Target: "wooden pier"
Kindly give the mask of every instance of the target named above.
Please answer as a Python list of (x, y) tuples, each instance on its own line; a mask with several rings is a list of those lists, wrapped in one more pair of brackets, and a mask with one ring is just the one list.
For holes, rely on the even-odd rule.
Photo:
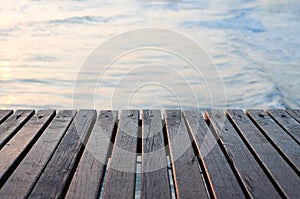
[(107, 110), (98, 111), (94, 110), (38, 110), (0, 110), (0, 198), (6, 199), (15, 198), (131, 198), (240, 198), (300, 198), (300, 109), (280, 110), (273, 110), (211, 110), (207, 111), (177, 110), (168, 110), (164, 111), (154, 110), (124, 110), (119, 112)]

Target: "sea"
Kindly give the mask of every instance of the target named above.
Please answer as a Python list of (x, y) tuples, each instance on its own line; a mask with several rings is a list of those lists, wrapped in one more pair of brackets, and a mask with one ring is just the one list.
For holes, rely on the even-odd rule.
[(0, 109), (69, 109), (74, 108), (117, 109), (196, 109), (219, 108), (259, 109), (278, 108), (300, 108), (300, 0), (238, 0), (234, 1), (222, 0), (159, 0), (155, 1), (139, 0), (108, 0), (26, 0), (22, 1), (0, 0)]

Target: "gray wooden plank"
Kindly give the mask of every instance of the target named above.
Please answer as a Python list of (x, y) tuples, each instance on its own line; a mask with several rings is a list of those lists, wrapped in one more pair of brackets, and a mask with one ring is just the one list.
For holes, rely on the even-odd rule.
[(201, 176), (202, 171), (199, 165), (198, 159), (193, 150), (192, 142), (191, 142), (183, 116), (182, 112), (179, 110), (166, 110), (165, 115), (166, 124), (168, 143), (170, 152), (174, 181), (177, 198), (209, 198), (208, 190), (207, 190), (205, 185), (205, 181), (202, 175)]
[(274, 180), (277, 185), (279, 189), (283, 190), (282, 193), (285, 197), (294, 198), (300, 198), (300, 193), (298, 189), (300, 186), (300, 178), (288, 164), (280, 155), (272, 145), (261, 133), (256, 127), (250, 120), (243, 111), (239, 110), (228, 110), (227, 112), (232, 121), (236, 127), (240, 131), (241, 135), (247, 142), (257, 156), (257, 159), (259, 159), (260, 163)]
[(293, 140), (271, 117), (265, 112), (262, 110), (248, 110), (247, 113), (248, 115), (257, 126), (271, 142), (273, 145), (298, 174), (299, 176), (300, 174), (300, 145)]
[(11, 172), (15, 169), (19, 162), (23, 159), (27, 152), (32, 146), (53, 118), (56, 113), (52, 110), (41, 110), (36, 113), (20, 130), (2, 149), (0, 152), (0, 186), (2, 186), (7, 179), (11, 174)]
[(76, 168), (75, 167), (83, 151), (83, 148), (87, 140), (95, 122), (96, 118), (96, 111), (92, 110), (79, 110), (73, 121), (70, 126), (65, 135), (62, 139), (56, 150), (46, 166), (43, 172), (37, 181), (31, 193), (29, 193), (28, 198), (60, 198), (64, 197), (66, 189), (68, 188), (68, 184), (71, 179), (73, 172)]
[(135, 187), (136, 158), (138, 130), (139, 114), (139, 110), (123, 110), (121, 113), (119, 127), (117, 131), (116, 138), (112, 154), (111, 161), (109, 166), (103, 193), (102, 198), (121, 198), (125, 199), (134, 197)]
[(270, 109), (266, 111), (285, 131), (289, 133), (290, 137), (291, 135), (295, 141), (299, 144), (300, 144), (300, 123), (298, 122), (292, 117), (284, 110), (280, 109)]
[(141, 198), (166, 198), (164, 199), (171, 198), (170, 185), (168, 173), (167, 162), (167, 158), (164, 144), (163, 129), (162, 125), (161, 112), (158, 110), (144, 110), (143, 112), (142, 129), (143, 127), (142, 136), (142, 159)]
[(38, 178), (43, 169), (53, 153), (62, 137), (68, 128), (72, 120), (76, 113), (76, 111), (67, 110), (63, 111), (60, 111), (49, 125), (48, 127), (33, 146), (32, 148), (7, 181), (4, 185), (0, 190), (0, 198), (12, 199), (15, 198), (25, 198), (26, 194), (30, 191), (35, 182)]
[(223, 147), (224, 151), (226, 151), (228, 157), (232, 165), (240, 176), (244, 185), (253, 198), (264, 198), (267, 196), (270, 198), (281, 198), (281, 197), (267, 176), (245, 144), (226, 117), (224, 119), (224, 111), (216, 110), (211, 111), (206, 111), (205, 116), (210, 122), (215, 132), (219, 137)]
[(0, 149), (4, 148), (3, 147), (18, 131), (30, 118), (34, 113), (34, 111), (32, 110), (17, 110), (16, 112), (3, 123), (0, 126)]
[(290, 109), (286, 110), (288, 114), (289, 114), (300, 123), (300, 109)]
[(12, 110), (0, 110), (0, 125), (14, 112)]
[(66, 198), (99, 198), (101, 182), (102, 178), (103, 179), (109, 151), (112, 146), (111, 140), (112, 138), (114, 129), (116, 125), (118, 115), (117, 111), (104, 111), (100, 111), (97, 121), (88, 142), (83, 155), (80, 161), (69, 188)]
[(188, 128), (189, 128), (193, 138), (200, 157), (204, 163), (206, 172), (211, 183), (213, 193), (216, 198), (245, 198), (242, 187), (240, 186), (239, 182), (231, 168), (218, 143), (217, 140), (209, 128), (204, 119), (200, 111), (184, 111), (184, 115), (186, 119)]

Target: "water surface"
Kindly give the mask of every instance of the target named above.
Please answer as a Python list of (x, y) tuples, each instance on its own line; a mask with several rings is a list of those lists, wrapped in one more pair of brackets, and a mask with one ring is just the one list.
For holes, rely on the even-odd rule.
[[(134, 73), (129, 71), (132, 67), (144, 65), (171, 67), (191, 83), (195, 90), (198, 103), (202, 108), (211, 107), (211, 98), (203, 80), (194, 78), (192, 68), (177, 57), (164, 52), (152, 51), (140, 51), (126, 55), (113, 64), (103, 79), (103, 84), (92, 93), (82, 92), (78, 97), (84, 102), (86, 95), (95, 95), (94, 104), (77, 104), (73, 107), (73, 92), (78, 73), (85, 60), (95, 48), (108, 39), (123, 32), (145, 27), (170, 29), (181, 33), (192, 39), (204, 48), (215, 64), (220, 74), (212, 73), (207, 79), (222, 78), (227, 98), (226, 102), (214, 98), (214, 107), (241, 108), (300, 108), (300, 72), (299, 68), (300, 58), (300, 2), (296, 0), (287, 0), (269, 1), (265, 0), (213, 1), (99, 1), (93, 0), (71, 1), (57, 1), (36, 0), (14, 1), (2, 0), (0, 11), (0, 109), (33, 108), (71, 108), (79, 106), (86, 108), (195, 108), (195, 104), (186, 93), (186, 83), (166, 71), (166, 74), (156, 74), (153, 70), (146, 71), (147, 67)], [(147, 76), (160, 75), (179, 89), (179, 93), (175, 93), (160, 84), (147, 84)], [(126, 81), (135, 86), (135, 92), (128, 92), (127, 87), (116, 83), (125, 74), (129, 77)], [(94, 70), (90, 72), (86, 82), (80, 82), (87, 85), (98, 78), (99, 72), (96, 65)], [(118, 94), (113, 96), (117, 86)], [(224, 88), (217, 88), (221, 93)]]

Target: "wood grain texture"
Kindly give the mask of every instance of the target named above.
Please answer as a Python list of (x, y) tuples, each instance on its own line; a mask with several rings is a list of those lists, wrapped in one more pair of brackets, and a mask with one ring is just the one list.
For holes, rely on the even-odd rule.
[(102, 197), (105, 198), (121, 198), (125, 199), (134, 197), (135, 189), (135, 181), (136, 163), (137, 141), (138, 132), (139, 112), (138, 110), (122, 110), (120, 121), (112, 154), (111, 162), (109, 166), (105, 184), (104, 191)]
[(12, 110), (0, 110), (0, 126), (11, 114), (12, 116), (13, 112)]
[(292, 167), (297, 173), (299, 176), (300, 174), (300, 145), (293, 140), (271, 117), (265, 112), (262, 110), (248, 110), (247, 113), (248, 115), (257, 126), (263, 133), (271, 142), (273, 145), (278, 151)]
[(184, 115), (187, 121), (188, 128), (189, 128), (195, 142), (196, 147), (201, 158), (204, 163), (206, 172), (209, 178), (211, 185), (213, 188), (213, 193), (215, 198), (225, 198), (223, 199), (232, 198), (245, 198), (243, 191), (237, 179), (221, 149), (215, 137), (204, 120), (204, 119), (200, 111), (184, 111)]
[(288, 114), (289, 114), (300, 123), (300, 109), (290, 109), (286, 110)]
[(164, 198), (166, 199), (171, 198), (170, 184), (169, 180), (166, 155), (164, 143), (163, 130), (162, 124), (161, 113), (159, 110), (144, 110), (143, 112), (142, 129), (143, 127), (142, 136), (142, 161), (141, 198), (149, 199), (156, 198)]
[(167, 110), (165, 114), (166, 125), (168, 141), (170, 151), (173, 173), (176, 194), (177, 198), (209, 198), (208, 191), (206, 188), (204, 179), (202, 175), (202, 171), (199, 165), (198, 159), (193, 150), (192, 142), (191, 142), (183, 116), (182, 112), (179, 110)]
[(111, 140), (113, 135), (113, 133), (117, 120), (118, 115), (117, 111), (100, 111), (97, 121), (88, 142), (82, 157), (80, 161), (71, 183), (66, 197), (71, 199), (76, 198), (88, 198), (90, 199), (95, 198), (99, 198), (101, 182), (101, 179), (103, 179), (106, 165), (109, 154), (109, 151), (112, 146)]
[(258, 163), (245, 144), (226, 117), (224, 119), (224, 111), (212, 110), (214, 111), (206, 111), (205, 115), (214, 129), (214, 130), (219, 137), (221, 142), (233, 167), (240, 176), (244, 185), (253, 198), (264, 198), (267, 196), (270, 198), (281, 198), (281, 197)]
[(25, 125), (2, 149), (0, 152), (0, 183), (1, 187), (19, 163), (24, 157), (28, 151), (32, 146), (48, 125), (56, 113), (52, 110), (41, 110), (36, 113)]
[(291, 135), (295, 141), (299, 144), (300, 144), (300, 123), (298, 122), (284, 110), (280, 109), (272, 109), (268, 110), (267, 109), (267, 113), (282, 127), (285, 131), (289, 133), (290, 137)]
[(300, 187), (300, 178), (288, 164), (280, 155), (272, 145), (263, 135), (256, 127), (246, 115), (243, 111), (239, 110), (227, 110), (228, 115), (236, 127), (247, 142), (249, 144), (259, 160), (261, 165), (265, 166), (265, 169), (274, 180), (277, 185), (278, 189), (282, 190), (283, 197), (296, 198), (300, 198), (300, 193), (297, 187)]
[(96, 111), (92, 110), (80, 110), (75, 117), (69, 128), (57, 148), (40, 177), (36, 183), (31, 193), (29, 193), (28, 198), (60, 198), (64, 197), (68, 184), (72, 177), (73, 172), (76, 168), (75, 167), (81, 155), (83, 150), (83, 146), (85, 145), (96, 119)]
[(35, 144), (4, 185), (0, 190), (0, 198), (12, 199), (15, 198), (25, 198), (26, 194), (30, 191), (35, 182), (38, 178), (42, 170), (45, 166), (53, 153), (62, 137), (68, 128), (72, 120), (76, 113), (76, 111), (67, 110), (65, 111), (60, 111), (53, 120), (45, 131), (40, 137)]
[(17, 110), (12, 116), (7, 119), (4, 123), (0, 125), (0, 149), (4, 148), (3, 147), (18, 131), (30, 118), (34, 113), (34, 111), (32, 110)]

